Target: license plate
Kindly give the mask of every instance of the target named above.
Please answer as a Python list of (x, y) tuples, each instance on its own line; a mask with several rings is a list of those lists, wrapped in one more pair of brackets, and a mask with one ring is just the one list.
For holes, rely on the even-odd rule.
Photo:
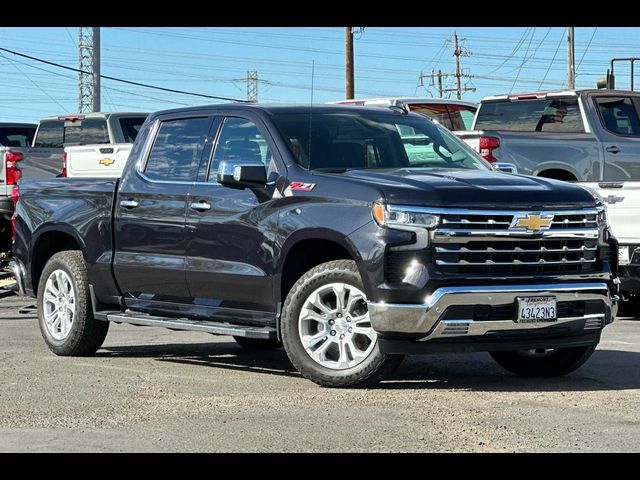
[(630, 262), (630, 257), (629, 253), (630, 249), (628, 246), (622, 246), (620, 247), (619, 248), (619, 265), (628, 265)]
[(543, 296), (539, 297), (517, 297), (518, 308), (517, 323), (553, 322), (557, 320), (557, 316), (556, 297), (550, 296)]

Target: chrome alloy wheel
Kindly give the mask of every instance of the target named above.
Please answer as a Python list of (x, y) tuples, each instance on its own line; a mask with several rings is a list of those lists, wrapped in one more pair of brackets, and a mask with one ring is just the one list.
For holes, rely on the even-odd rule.
[(60, 341), (65, 340), (69, 334), (74, 320), (76, 299), (75, 293), (71, 279), (65, 271), (59, 269), (52, 272), (46, 282), (43, 301), (44, 319), (47, 330), (54, 339)]
[(310, 357), (321, 366), (335, 370), (341, 370), (351, 368), (363, 362), (373, 350), (377, 340), (377, 334), (371, 326), (365, 294), (354, 286), (344, 283), (331, 283), (315, 290), (306, 299), (300, 312), (298, 323), (299, 336), (303, 346)]

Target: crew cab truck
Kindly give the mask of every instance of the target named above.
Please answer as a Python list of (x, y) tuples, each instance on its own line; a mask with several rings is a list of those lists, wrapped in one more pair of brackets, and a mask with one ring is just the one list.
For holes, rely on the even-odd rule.
[(640, 93), (620, 90), (587, 89), (552, 92), (540, 92), (487, 97), (482, 100), (472, 126), (476, 132), (463, 132), (459, 135), (472, 145), (477, 145), (481, 154), (489, 161), (515, 165), (520, 173), (580, 183), (601, 195), (606, 203), (612, 231), (620, 243), (620, 263), (621, 293), (625, 302), (625, 309), (637, 315), (640, 309), (640, 175)]
[[(504, 368), (522, 375), (562, 375), (579, 367), (594, 352), (604, 327), (614, 320), (617, 309), (617, 245), (607, 226), (604, 205), (590, 191), (569, 183), (497, 172), (446, 129), (419, 114), (350, 106), (280, 106), (232, 104), (170, 110), (151, 114), (139, 133), (120, 179), (59, 179), (21, 183), (15, 221), (14, 268), (21, 291), (37, 298), (39, 324), (46, 344), (57, 355), (87, 355), (98, 351), (112, 322), (233, 335), (243, 348), (284, 348), (293, 365), (306, 377), (323, 386), (358, 387), (373, 384), (391, 373), (406, 354), (448, 351), (488, 351)], [(422, 145), (427, 160), (407, 155), (407, 141)], [(403, 141), (402, 131), (413, 133)]]

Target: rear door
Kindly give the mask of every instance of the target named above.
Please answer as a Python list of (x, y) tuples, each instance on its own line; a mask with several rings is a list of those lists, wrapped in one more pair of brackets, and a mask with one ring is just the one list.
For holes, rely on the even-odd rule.
[(196, 181), (202, 156), (210, 145), (210, 130), (213, 117), (201, 114), (192, 116), (178, 116), (161, 118), (151, 132), (152, 142), (140, 163), (123, 177), (115, 207), (115, 246), (114, 273), (128, 306), (141, 310), (169, 313), (179, 310), (179, 304), (188, 302), (189, 295), (185, 275), (185, 259), (186, 251), (185, 220), (189, 190)]
[(640, 122), (638, 97), (615, 95), (598, 95), (591, 99), (597, 111), (597, 120), (592, 123), (596, 123), (602, 143), (604, 158), (604, 180), (597, 185), (597, 189), (607, 202), (611, 226), (614, 234), (622, 244), (640, 244)]

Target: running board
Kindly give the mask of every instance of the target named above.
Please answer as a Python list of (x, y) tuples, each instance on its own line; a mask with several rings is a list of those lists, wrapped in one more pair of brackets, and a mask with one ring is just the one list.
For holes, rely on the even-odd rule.
[(276, 339), (276, 329), (272, 327), (262, 327), (239, 325), (218, 322), (194, 320), (183, 318), (173, 318), (145, 315), (137, 315), (117, 312), (119, 313), (108, 313), (105, 318), (111, 322), (132, 324), (133, 325), (162, 327), (174, 330), (199, 331), (215, 334), (237, 336), (261, 339)]

